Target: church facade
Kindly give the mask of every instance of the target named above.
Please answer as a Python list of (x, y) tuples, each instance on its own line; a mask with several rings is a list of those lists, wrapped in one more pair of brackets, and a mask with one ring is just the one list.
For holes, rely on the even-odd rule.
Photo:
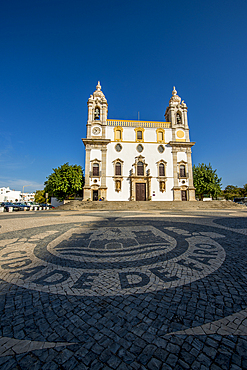
[(108, 119), (108, 104), (99, 82), (95, 92), (89, 97), (88, 105), (87, 137), (82, 140), (86, 151), (85, 160), (85, 173), (84, 200), (90, 200), (95, 201), (101, 199), (111, 201), (195, 201), (195, 189), (193, 185), (193, 179), (191, 153), (191, 148), (195, 143), (190, 141), (187, 114), (187, 107), (178, 95), (174, 87), (170, 101), (165, 113), (166, 121), (151, 121)]

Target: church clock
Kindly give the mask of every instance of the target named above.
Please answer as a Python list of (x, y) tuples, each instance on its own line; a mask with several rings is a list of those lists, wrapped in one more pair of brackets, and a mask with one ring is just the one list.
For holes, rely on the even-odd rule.
[(96, 135), (100, 134), (101, 130), (99, 127), (94, 127), (92, 131), (93, 134)]

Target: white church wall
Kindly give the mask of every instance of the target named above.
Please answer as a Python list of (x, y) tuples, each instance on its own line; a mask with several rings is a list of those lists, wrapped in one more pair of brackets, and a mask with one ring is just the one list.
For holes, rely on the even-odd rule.
[(115, 189), (115, 181), (110, 177), (108, 177), (107, 180), (107, 187), (108, 189), (107, 191), (108, 197), (106, 198), (110, 201), (127, 201), (129, 200), (130, 188), (129, 181), (126, 176), (123, 178), (121, 190), (118, 193)]
[(94, 185), (95, 184), (95, 180), (97, 180), (96, 184), (100, 186), (101, 184), (101, 178), (93, 178), (93, 176), (90, 180), (90, 186)]
[(102, 153), (101, 150), (97, 149), (91, 149), (91, 160), (97, 159), (101, 161), (102, 158), (101, 157)]
[[(147, 170), (149, 169), (152, 177), (151, 186), (151, 195), (152, 201), (158, 201), (173, 200), (173, 179), (172, 156), (171, 149), (169, 146), (165, 146), (165, 150), (163, 153), (159, 153), (157, 149), (159, 144), (154, 144), (142, 143), (144, 150), (140, 154), (136, 149), (138, 143), (121, 143), (122, 147), (121, 152), (116, 152), (115, 148), (116, 142), (113, 142), (107, 145), (107, 160), (108, 166), (106, 171), (107, 179), (107, 199), (113, 201), (129, 200), (130, 192), (130, 186), (128, 178), (131, 169), (133, 169), (133, 165), (135, 161), (135, 157), (142, 155), (145, 159), (145, 163), (148, 163)], [(117, 159), (123, 160), (122, 173), (123, 178), (121, 190), (118, 193), (115, 189), (114, 172), (114, 166), (113, 161)], [(162, 193), (159, 188), (159, 181), (157, 180), (158, 172), (158, 167), (156, 163), (163, 159), (167, 164), (166, 169), (166, 175), (167, 179), (166, 186), (166, 190)]]
[(170, 129), (166, 129), (165, 132), (165, 142), (168, 143), (170, 141), (172, 141), (172, 130)]
[[(114, 141), (114, 127), (110, 126), (106, 126), (105, 129), (106, 133), (106, 137), (112, 141)], [(109, 148), (109, 145), (108, 146)]]
[(173, 199), (173, 189), (172, 191), (173, 185), (173, 179), (169, 178), (167, 179), (166, 184), (166, 190), (163, 192), (160, 191), (159, 184), (158, 180), (155, 178), (152, 179), (151, 191), (151, 195), (152, 201), (172, 201)]
[(184, 152), (178, 152), (177, 155), (177, 159), (178, 163), (182, 161), (187, 162), (187, 154)]

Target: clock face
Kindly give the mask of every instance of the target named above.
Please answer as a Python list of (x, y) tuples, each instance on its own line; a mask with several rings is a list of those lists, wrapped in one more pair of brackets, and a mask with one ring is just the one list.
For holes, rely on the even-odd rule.
[(98, 127), (94, 127), (92, 131), (92, 132), (94, 135), (98, 135), (101, 131), (102, 130)]

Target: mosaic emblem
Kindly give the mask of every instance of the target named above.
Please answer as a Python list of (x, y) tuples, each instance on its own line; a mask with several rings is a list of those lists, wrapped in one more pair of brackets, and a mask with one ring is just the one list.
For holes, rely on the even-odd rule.
[(218, 269), (225, 259), (225, 251), (216, 240), (225, 236), (211, 232), (190, 233), (186, 230), (173, 227), (166, 227), (161, 230), (151, 225), (144, 226), (104, 227), (94, 230), (83, 227), (74, 227), (61, 234), (56, 230), (52, 230), (32, 236), (28, 239), (14, 239), (2, 240), (0, 246), (5, 248), (0, 251), (1, 267), (0, 265), (2, 279), (25, 288), (57, 294), (91, 296), (106, 296), (145, 293), (167, 289), (190, 283), (204, 277)]

